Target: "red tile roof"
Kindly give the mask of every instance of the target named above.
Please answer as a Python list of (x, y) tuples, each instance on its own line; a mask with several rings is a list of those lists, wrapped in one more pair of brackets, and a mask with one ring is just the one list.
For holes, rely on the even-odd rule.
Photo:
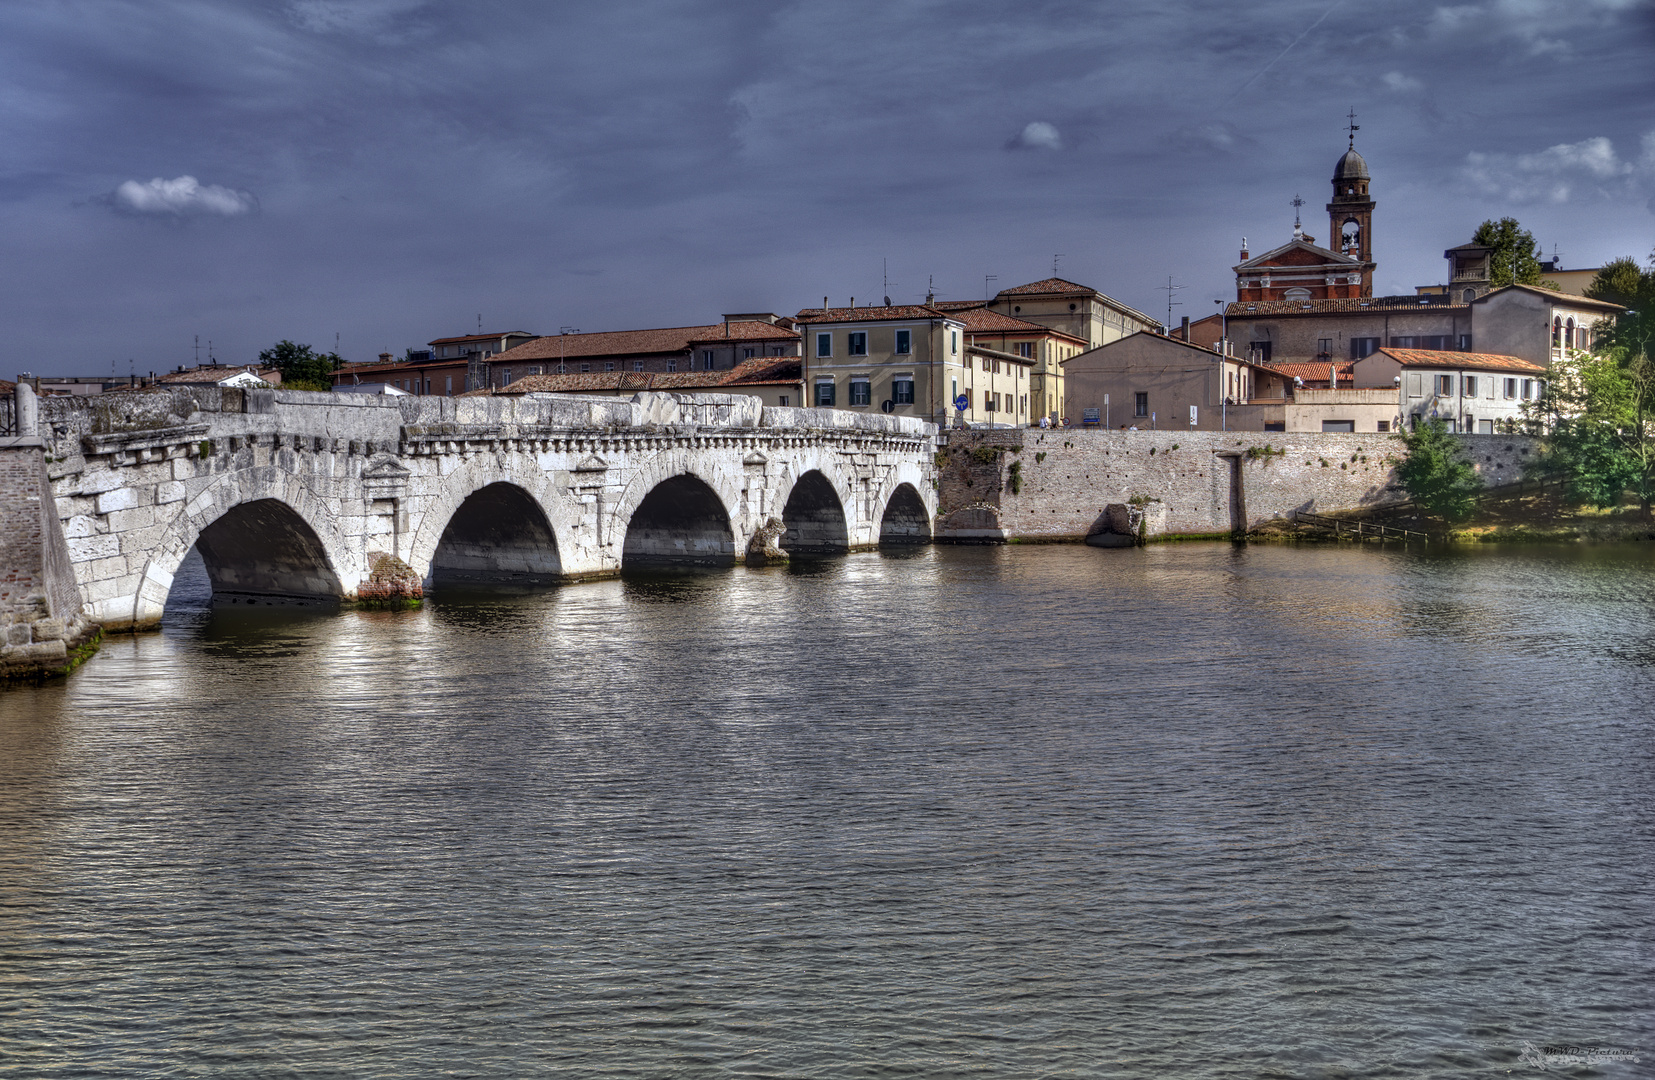
[(803, 309), (796, 315), (796, 321), (803, 323), (830, 323), (866, 321), (928, 320), (952, 316), (934, 307), (927, 305), (896, 305), (885, 307)]
[(1022, 334), (1054, 334), (1085, 344), (1083, 340), (1042, 325), (999, 313), (980, 307), (973, 307), (952, 312), (955, 318), (964, 323), (967, 333)]
[(201, 366), (183, 371), (177, 371), (160, 375), (154, 380), (158, 384), (183, 385), (214, 385), (223, 380), (244, 371), (266, 380), (279, 383), (279, 375), (275, 368), (261, 370), (257, 364), (239, 365)]
[(1540, 295), (1550, 300), (1573, 306), (1582, 306), (1609, 313), (1627, 310), (1622, 306), (1609, 302), (1525, 284), (1512, 284), (1492, 291), (1477, 299), (1481, 301), (1509, 290), (1520, 290)]
[(490, 358), (492, 364), (508, 364), (516, 361), (552, 359), (674, 354), (687, 352), (693, 345), (728, 340), (761, 341), (797, 341), (797, 333), (782, 327), (760, 321), (740, 321), (727, 324), (730, 332), (725, 334), (726, 323), (682, 327), (644, 329), (545, 336), (525, 343)]
[(953, 313), (974, 308), (985, 308), (988, 303), (980, 301), (941, 300), (943, 301), (934, 301), (929, 305), (941, 311)]
[(1354, 377), (1351, 360), (1325, 362), (1297, 362), (1275, 363), (1268, 365), (1269, 370), (1277, 372), (1289, 379), (1297, 377), (1307, 382), (1328, 381), (1330, 364), (1337, 369), (1339, 383), (1354, 382)]
[(515, 380), (504, 388), (470, 391), (466, 396), (512, 395), (537, 392), (560, 393), (578, 393), (584, 391), (705, 391), (739, 392), (742, 387), (799, 385), (801, 377), (801, 361), (799, 357), (768, 357), (744, 361), (733, 368), (715, 371), (661, 373), (625, 371), (553, 375), (529, 375)]
[(1405, 366), (1506, 371), (1530, 375), (1543, 375), (1548, 371), (1545, 367), (1509, 355), (1451, 351), (1405, 349), (1385, 347), (1377, 350)]
[(1043, 280), (1001, 290), (1000, 295), (1056, 294), (1066, 294), (1077, 293), (1092, 294), (1097, 290), (1053, 276)]
[(537, 336), (521, 331), (481, 334), (441, 338), (433, 340), (427, 343), (432, 345), (496, 341), (505, 337), (523, 336), (532, 337)]

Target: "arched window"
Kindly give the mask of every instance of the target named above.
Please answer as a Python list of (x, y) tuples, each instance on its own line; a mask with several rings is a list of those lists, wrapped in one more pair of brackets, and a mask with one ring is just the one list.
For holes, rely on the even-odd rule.
[(1555, 349), (1561, 347), (1562, 324), (1560, 317), (1554, 317), (1554, 321), (1552, 331), (1552, 347)]
[(1298, 287), (1287, 289), (1284, 294), (1284, 298), (1289, 301), (1309, 301), (1311, 298), (1311, 292), (1308, 288)]
[(1468, 303), (1468, 304), (1475, 300), (1476, 296), (1474, 289), (1469, 288), (1464, 290), (1463, 295), (1463, 302)]
[(1575, 323), (1572, 317), (1567, 320), (1566, 327), (1566, 335), (1564, 339), (1566, 347), (1573, 348), (1578, 347), (1578, 343), (1576, 338)]

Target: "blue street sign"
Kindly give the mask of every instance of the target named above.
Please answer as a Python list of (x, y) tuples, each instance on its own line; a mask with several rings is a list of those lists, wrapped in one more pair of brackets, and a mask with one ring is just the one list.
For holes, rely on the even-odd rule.
[(954, 406), (960, 411), (965, 411), (968, 409), (970, 402), (969, 396), (965, 394), (961, 394), (954, 399)]

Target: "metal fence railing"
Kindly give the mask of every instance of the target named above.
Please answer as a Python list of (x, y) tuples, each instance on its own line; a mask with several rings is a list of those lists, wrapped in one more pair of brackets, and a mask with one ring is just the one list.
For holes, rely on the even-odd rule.
[(14, 395), (0, 395), (0, 436), (13, 436), (17, 434), (16, 413), (16, 404)]

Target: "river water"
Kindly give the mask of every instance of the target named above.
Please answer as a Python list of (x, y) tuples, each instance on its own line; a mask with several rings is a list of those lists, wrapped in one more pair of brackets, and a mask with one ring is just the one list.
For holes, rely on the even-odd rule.
[(937, 548), (803, 565), (585, 584), (522, 597), (438, 597), (421, 611), (300, 616), (205, 610), (200, 585), (182, 578), (163, 633), (116, 639), (71, 679), (0, 693), (0, 1075), (11, 1077), (530, 1076), (1462, 1077), (1520, 1071), (1523, 1041), (1605, 1047), (1642, 1056), (1575, 1075), (1655, 1075), (1655, 546), (1454, 552), (1188, 544), (1113, 551), (1076, 547)]

